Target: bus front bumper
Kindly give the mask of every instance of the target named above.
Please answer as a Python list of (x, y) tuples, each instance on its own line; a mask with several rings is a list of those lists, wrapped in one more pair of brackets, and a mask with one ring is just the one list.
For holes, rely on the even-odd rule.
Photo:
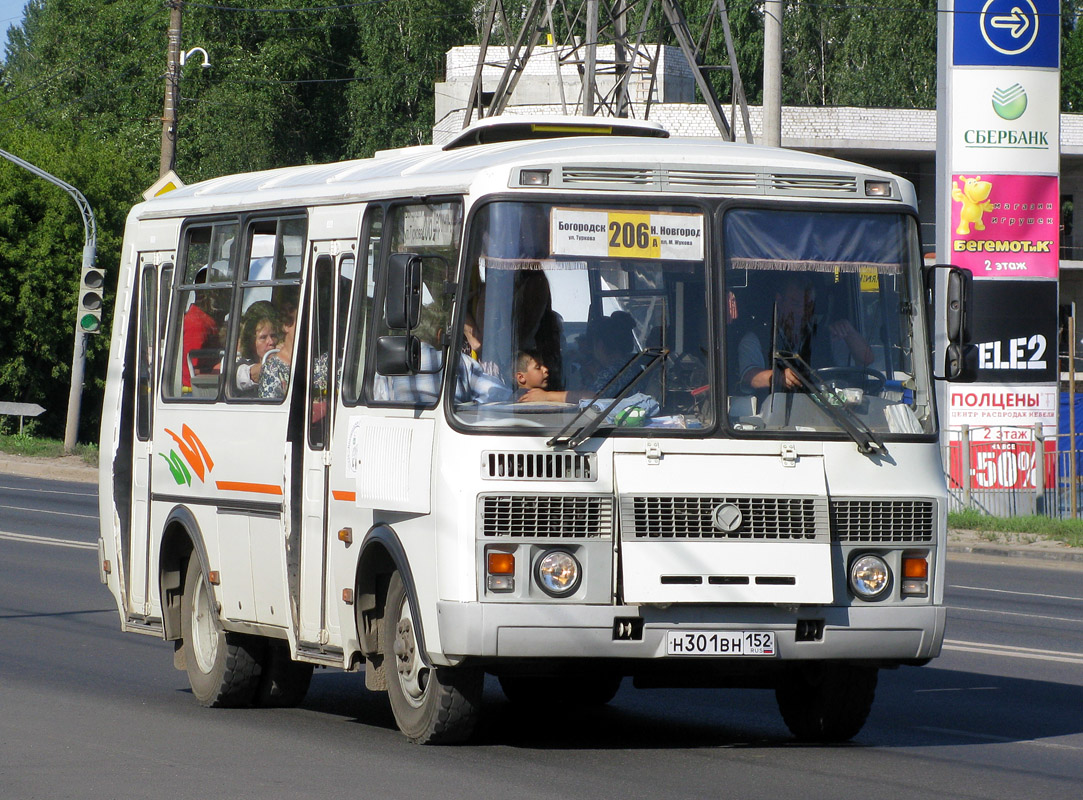
[(667, 635), (669, 631), (774, 632), (778, 660), (838, 660), (855, 659), (902, 663), (922, 661), (939, 655), (944, 635), (946, 608), (932, 605), (894, 606), (805, 607), (796, 609), (708, 606), (590, 606), (586, 605), (465, 603), (442, 601), (438, 603), (439, 649), (450, 663), (466, 657), (505, 658), (663, 659), (676, 657), (667, 654)]

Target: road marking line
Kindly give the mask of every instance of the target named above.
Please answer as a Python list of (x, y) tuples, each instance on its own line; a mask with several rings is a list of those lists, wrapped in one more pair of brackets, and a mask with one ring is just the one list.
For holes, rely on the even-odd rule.
[(948, 588), (1010, 595), (1074, 601), (1083, 601), (1083, 597), (1065, 596), (1046, 594), (1014, 591), (1008, 590), (979, 587), (956, 585), (950, 585)]
[(1017, 658), (1022, 658), (1073, 664), (1083, 664), (1083, 653), (1079, 653), (1026, 648), (1007, 645), (994, 645), (982, 643), (953, 640), (944, 640), (943, 649), (956, 651)]
[(51, 511), (42, 509), (7, 505), (0, 505), (0, 508), (25, 511), (35, 513), (49, 514), (67, 516), (88, 519), (97, 519), (99, 515), (95, 514), (90, 515), (86, 514), (80, 514), (69, 512)]
[(986, 609), (977, 608), (951, 605), (948, 608), (953, 611), (964, 611), (973, 612), (981, 614), (1000, 615), (1026, 618), (1030, 619), (1073, 623), (1079, 623), (1083, 620), (1077, 617), (1071, 618), (1066, 618), (1016, 612)]
[(1083, 749), (1079, 747), (1051, 742), (1038, 741), (1033, 739), (1021, 739), (967, 731), (928, 726), (914, 726), (917, 730), (963, 737), (1001, 743), (1012, 743), (1030, 745), (1055, 749), (1063, 749), (1077, 751)]
[(0, 485), (0, 490), (7, 490), (16, 493), (35, 493), (50, 494), (69, 495), (81, 497), (98, 497), (97, 492), (81, 492), (54, 490), (35, 488), (16, 486), (8, 486)]
[(984, 686), (982, 687), (969, 687), (947, 688), (925, 689), (919, 689), (915, 690), (915, 693), (935, 693), (952, 692), (975, 691), (999, 691), (999, 687), (989, 686)]
[(14, 533), (10, 532), (0, 531), (0, 539), (6, 539), (14, 541), (19, 541), (28, 543), (67, 547), (78, 549), (97, 550), (97, 544), (73, 540)]

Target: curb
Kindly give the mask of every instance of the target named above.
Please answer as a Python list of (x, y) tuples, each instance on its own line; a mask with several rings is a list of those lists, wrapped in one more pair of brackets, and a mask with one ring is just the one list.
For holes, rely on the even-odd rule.
[(98, 468), (84, 463), (76, 457), (61, 459), (37, 459), (0, 455), (0, 474), (6, 474), (26, 477), (75, 482), (98, 483)]
[(1083, 564), (1083, 548), (1064, 548), (1056, 549), (1041, 547), (1035, 547), (989, 544), (957, 544), (948, 544), (947, 551), (949, 556), (956, 554), (976, 555), (1009, 558), (1018, 558), (1061, 563), (1066, 562)]

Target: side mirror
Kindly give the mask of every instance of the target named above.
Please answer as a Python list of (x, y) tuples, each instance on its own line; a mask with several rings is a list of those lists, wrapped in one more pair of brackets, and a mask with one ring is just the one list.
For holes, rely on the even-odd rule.
[(385, 318), (389, 328), (397, 330), (412, 330), (417, 326), (420, 316), (422, 293), (422, 260), (419, 255), (411, 253), (394, 253), (389, 256), (387, 271), (387, 284), (385, 300)]
[(421, 342), (417, 337), (409, 335), (395, 335), (378, 337), (376, 344), (376, 368), (379, 375), (392, 376), (404, 376), (413, 375), (421, 372)]
[(937, 376), (949, 381), (961, 381), (972, 380), (973, 376), (968, 368), (970, 345), (970, 326), (972, 287), (973, 278), (970, 271), (948, 264), (939, 264), (923, 269), (929, 320), (936, 329), (930, 331), (930, 338), (934, 345), (934, 364), (936, 354), (943, 351), (943, 376)]

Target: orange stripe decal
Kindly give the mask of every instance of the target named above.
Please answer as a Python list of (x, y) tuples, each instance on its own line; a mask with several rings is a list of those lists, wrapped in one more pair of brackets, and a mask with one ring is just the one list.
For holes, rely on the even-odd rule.
[(332, 490), (332, 496), (336, 501), (352, 502), (356, 502), (356, 492), (339, 490)]
[(244, 482), (230, 481), (216, 481), (217, 488), (222, 491), (233, 491), (281, 496), (283, 492), (281, 487), (277, 485)]

